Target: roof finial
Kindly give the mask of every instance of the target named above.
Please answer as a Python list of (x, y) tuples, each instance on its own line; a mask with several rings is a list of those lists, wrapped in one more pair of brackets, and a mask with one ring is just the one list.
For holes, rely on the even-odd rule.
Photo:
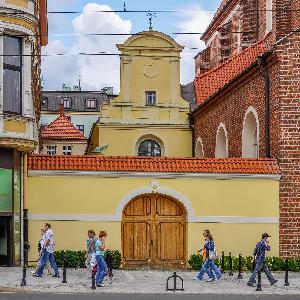
[(127, 11), (126, 6), (126, 2), (124, 0), (123, 7), (124, 12), (126, 12)]
[(147, 13), (147, 17), (149, 17), (149, 30), (153, 30), (153, 18), (157, 17), (156, 16), (156, 13), (151, 11), (150, 11)]

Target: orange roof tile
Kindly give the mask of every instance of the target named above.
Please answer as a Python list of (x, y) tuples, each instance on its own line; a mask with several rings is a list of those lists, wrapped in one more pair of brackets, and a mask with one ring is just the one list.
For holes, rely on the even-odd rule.
[(269, 159), (245, 159), (239, 158), (221, 159), (175, 158), (164, 158), (142, 157), (121, 157), (99, 156), (60, 156), (38, 155), (31, 155), (28, 159), (28, 170), (46, 170), (50, 171), (54, 170), (69, 171), (90, 171), (113, 172), (146, 172), (169, 173), (193, 173), (248, 174), (280, 174), (279, 168), (275, 160)]
[(214, 94), (255, 62), (258, 56), (260, 56), (267, 51), (267, 46), (264, 40), (263, 40), (245, 49), (245, 50), (229, 59), (222, 64), (206, 73), (195, 78), (195, 92), (196, 100), (197, 104), (201, 104), (208, 98)]
[(87, 140), (84, 136), (70, 121), (64, 114), (61, 114), (60, 116), (51, 123), (44, 128), (42, 129), (41, 133), (42, 139), (55, 140)]

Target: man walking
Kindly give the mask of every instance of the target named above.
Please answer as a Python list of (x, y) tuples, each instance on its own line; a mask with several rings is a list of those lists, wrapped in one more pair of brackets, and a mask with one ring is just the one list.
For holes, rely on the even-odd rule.
[(268, 233), (264, 233), (263, 232), (261, 241), (257, 243), (256, 247), (253, 254), (254, 255), (255, 263), (255, 267), (253, 273), (250, 278), (247, 284), (249, 286), (255, 286), (256, 278), (257, 275), (259, 271), (263, 271), (266, 275), (271, 285), (274, 285), (278, 280), (274, 279), (274, 278), (271, 273), (266, 264), (265, 259), (265, 253), (266, 251), (270, 251), (269, 241), (269, 237), (271, 237)]
[(44, 269), (48, 260), (49, 260), (51, 266), (54, 271), (54, 275), (51, 277), (60, 277), (59, 274), (58, 268), (54, 260), (54, 254), (53, 256), (54, 250), (54, 237), (53, 232), (51, 229), (51, 225), (47, 222), (44, 227), (45, 232), (43, 236), (41, 245), (42, 245), (40, 261), (40, 265), (38, 267), (34, 276), (38, 277), (42, 277)]

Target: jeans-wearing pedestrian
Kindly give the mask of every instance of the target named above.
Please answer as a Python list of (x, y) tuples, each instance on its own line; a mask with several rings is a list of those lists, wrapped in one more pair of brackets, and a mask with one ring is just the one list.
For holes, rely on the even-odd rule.
[(265, 259), (266, 255), (265, 254), (266, 251), (270, 251), (269, 240), (270, 235), (268, 233), (264, 233), (260, 242), (258, 242), (256, 246), (253, 254), (255, 261), (255, 267), (253, 273), (250, 278), (247, 284), (249, 286), (255, 286), (256, 278), (257, 275), (259, 271), (263, 271), (266, 275), (271, 285), (275, 284), (278, 280), (274, 279), (274, 278), (271, 273), (266, 264)]
[(91, 269), (91, 265), (90, 264), (92, 256), (94, 252), (93, 250), (95, 242), (97, 241), (97, 238), (94, 230), (89, 230), (88, 233), (88, 238), (86, 242), (86, 257), (85, 264), (86, 268)]
[(54, 237), (53, 232), (51, 229), (51, 225), (47, 223), (46, 223), (44, 228), (45, 232), (43, 236), (41, 244), (42, 246), (41, 252), (40, 263), (38, 267), (34, 276), (38, 277), (42, 277), (44, 269), (49, 259), (49, 261), (51, 266), (54, 271), (54, 273), (53, 277), (59, 277), (59, 271), (54, 259)]
[(96, 282), (97, 287), (101, 287), (102, 281), (103, 283), (104, 278), (107, 274), (108, 270), (107, 265), (104, 258), (105, 242), (107, 235), (105, 231), (100, 231), (99, 235), (99, 239), (95, 242), (95, 247), (94, 249), (96, 256), (97, 265)]
[(209, 277), (208, 283), (209, 282), (214, 281), (216, 276), (217, 279), (220, 279), (222, 275), (218, 268), (211, 257), (210, 253), (211, 251), (215, 252), (215, 247), (212, 235), (209, 232), (206, 237), (206, 242), (204, 246), (205, 250), (205, 256), (206, 258), (199, 273), (198, 274), (195, 278), (195, 279), (202, 280), (205, 273), (207, 273)]

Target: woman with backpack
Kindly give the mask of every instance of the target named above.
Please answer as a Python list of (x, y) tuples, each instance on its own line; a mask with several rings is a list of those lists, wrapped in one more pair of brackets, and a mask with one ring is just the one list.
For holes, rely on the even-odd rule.
[(214, 262), (214, 260), (218, 258), (217, 256), (217, 252), (215, 247), (212, 235), (208, 233), (205, 238), (205, 242), (204, 246), (205, 252), (205, 256), (206, 258), (198, 275), (194, 278), (198, 280), (203, 280), (203, 277), (206, 271), (209, 277), (210, 278), (206, 281), (211, 282), (215, 280), (214, 272), (218, 280), (219, 279), (220, 279), (222, 275), (218, 268)]

